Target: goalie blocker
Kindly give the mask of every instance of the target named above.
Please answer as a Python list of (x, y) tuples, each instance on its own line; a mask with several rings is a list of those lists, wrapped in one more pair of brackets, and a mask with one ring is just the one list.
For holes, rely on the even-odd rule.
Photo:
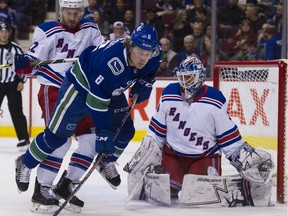
[[(238, 171), (240, 175), (228, 176), (205, 176), (189, 174), (185, 174), (179, 201), (180, 205), (185, 206), (206, 206), (221, 207), (225, 206), (229, 207), (240, 206), (269, 206), (272, 186), (271, 174), (274, 166), (270, 153), (259, 149), (252, 148), (246, 141), (229, 158), (230, 162)], [(144, 137), (141, 145), (131, 160), (125, 165), (124, 170), (128, 172), (128, 198), (126, 204), (130, 199), (139, 200), (146, 200), (150, 202), (162, 205), (171, 205), (170, 179), (168, 174), (158, 174), (149, 167), (159, 165), (161, 161), (162, 151), (151, 137)]]

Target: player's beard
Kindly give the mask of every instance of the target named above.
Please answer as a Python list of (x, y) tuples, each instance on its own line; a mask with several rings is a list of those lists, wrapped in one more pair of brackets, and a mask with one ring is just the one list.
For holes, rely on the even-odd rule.
[(70, 21), (63, 21), (63, 23), (67, 29), (72, 30), (76, 29), (78, 24), (77, 22), (69, 20)]

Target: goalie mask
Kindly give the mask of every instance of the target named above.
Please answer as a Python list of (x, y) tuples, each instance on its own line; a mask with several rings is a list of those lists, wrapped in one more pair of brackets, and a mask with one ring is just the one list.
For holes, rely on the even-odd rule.
[(184, 91), (186, 100), (187, 99), (194, 98), (198, 95), (200, 90), (204, 83), (206, 78), (205, 71), (206, 69), (198, 58), (194, 57), (187, 57), (186, 59), (181, 62), (177, 71), (176, 74), (179, 82)]

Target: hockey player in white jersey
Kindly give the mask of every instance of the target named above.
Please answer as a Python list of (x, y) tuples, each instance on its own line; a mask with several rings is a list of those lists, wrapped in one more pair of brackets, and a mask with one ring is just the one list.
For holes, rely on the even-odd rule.
[[(96, 24), (82, 18), (84, 11), (84, 0), (59, 0), (60, 9), (59, 20), (46, 22), (36, 27), (33, 37), (31, 46), (26, 54), (15, 56), (15, 70), (17, 74), (31, 74), (36, 75), (41, 86), (38, 95), (39, 104), (42, 110), (46, 126), (49, 121), (58, 96), (58, 92), (61, 84), (65, 76), (66, 72), (74, 63), (67, 63), (43, 65), (35, 68), (30, 67), (30, 63), (36, 61), (54, 60), (59, 59), (74, 58), (78, 57), (85, 48), (92, 45), (97, 46), (104, 43), (104, 39)], [(72, 139), (68, 139), (67, 143), (52, 153), (49, 158), (41, 163), (37, 170), (37, 175), (34, 193), (32, 197), (33, 207), (32, 211), (54, 211), (59, 202), (51, 188), (54, 180), (60, 168), (63, 158), (70, 147)], [(57, 188), (57, 195), (65, 199), (68, 197), (66, 191), (70, 191), (73, 186), (72, 182), (64, 177), (60, 180), (65, 182), (65, 184), (61, 183), (62, 189)], [(83, 207), (84, 202), (75, 197), (69, 202), (79, 207)], [(18, 190), (25, 191), (29, 188), (24, 187)], [(85, 122), (81, 127), (86, 126)], [(90, 130), (89, 125), (87, 130)], [(83, 132), (86, 129), (82, 128)]]
[[(205, 80), (205, 69), (199, 59), (195, 57), (189, 57), (180, 64), (177, 73), (176, 71), (178, 82), (169, 84), (163, 91), (157, 110), (151, 119), (147, 136), (143, 138), (142, 144), (133, 157), (124, 168), (128, 173), (128, 191), (129, 195), (128, 199), (151, 199), (162, 204), (168, 204), (171, 202), (178, 202), (178, 194), (184, 187), (183, 180), (188, 174), (203, 175), (214, 174), (221, 174), (221, 156), (222, 152), (231, 163), (239, 172), (241, 181), (245, 178), (249, 182), (260, 184), (266, 184), (266, 188), (267, 199), (269, 202), (271, 185), (270, 180), (271, 174), (271, 170), (274, 166), (269, 153), (262, 150), (253, 148), (246, 142), (244, 142), (236, 124), (228, 117), (226, 99), (220, 91), (204, 84)], [(191, 198), (200, 195), (193, 191), (189, 191), (190, 186), (183, 191), (180, 196), (185, 196), (184, 201), (187, 197), (189, 203)], [(159, 167), (156, 165), (161, 165), (163, 170), (161, 175), (149, 175), (149, 172), (153, 172), (153, 166)], [(251, 200), (245, 199), (241, 204), (246, 205), (251, 204)], [(164, 187), (165, 181), (169, 185), (168, 189)], [(160, 179), (158, 183), (152, 184), (156, 179)], [(201, 184), (200, 190), (205, 191)], [(213, 186), (210, 191), (214, 192)], [(212, 182), (216, 180), (207, 179)], [(142, 187), (143, 179), (144, 181), (144, 187)]]
[(36, 137), (31, 143), (28, 150), (21, 156), (16, 159), (16, 183), (19, 189), (27, 189), (29, 185), (30, 171), (40, 163), (46, 160), (66, 143), (68, 138), (72, 136), (75, 132), (76, 127), (81, 119), (88, 113), (92, 118), (96, 128), (94, 138), (96, 139), (91, 148), (89, 146), (85, 149), (89, 151), (85, 157), (82, 157), (82, 164), (77, 161), (73, 160), (70, 165), (74, 163), (74, 168), (80, 168), (73, 173), (77, 176), (69, 176), (75, 180), (79, 179), (85, 172), (96, 154), (100, 155), (104, 154), (102, 162), (107, 164), (115, 162), (133, 137), (135, 131), (132, 119), (130, 115), (118, 134), (117, 130), (118, 126), (126, 112), (122, 115), (116, 108), (122, 104), (128, 107), (128, 103), (124, 92), (131, 86), (130, 97), (138, 95), (136, 103), (140, 103), (148, 99), (153, 88), (154, 78), (160, 63), (161, 57), (161, 45), (158, 39), (157, 33), (154, 27), (141, 24), (133, 32), (130, 38), (106, 43), (99, 46), (90, 46), (83, 51), (74, 65), (67, 72), (58, 94), (58, 98), (56, 103), (50, 120), (45, 130)]

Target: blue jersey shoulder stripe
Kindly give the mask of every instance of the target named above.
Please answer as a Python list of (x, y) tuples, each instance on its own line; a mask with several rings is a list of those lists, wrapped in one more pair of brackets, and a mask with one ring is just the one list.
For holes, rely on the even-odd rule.
[(196, 102), (199, 103), (203, 103), (212, 105), (220, 109), (222, 109), (220, 108), (224, 105), (219, 102), (220, 101), (214, 100), (211, 98), (201, 97), (203, 98), (201, 98)]
[(182, 103), (182, 99), (181, 96), (177, 95), (173, 95), (172, 94), (168, 95), (163, 95), (161, 99), (163, 101), (161, 102), (168, 101), (181, 101)]
[(167, 129), (166, 125), (164, 125), (160, 123), (153, 117), (152, 117), (149, 125), (149, 129), (154, 132), (157, 136), (165, 138), (166, 137), (166, 133)]
[(241, 140), (242, 138), (243, 137), (239, 134), (236, 138), (235, 136), (234, 139), (232, 139), (220, 145), (220, 144), (218, 145), (222, 148), (223, 148), (235, 143)]

